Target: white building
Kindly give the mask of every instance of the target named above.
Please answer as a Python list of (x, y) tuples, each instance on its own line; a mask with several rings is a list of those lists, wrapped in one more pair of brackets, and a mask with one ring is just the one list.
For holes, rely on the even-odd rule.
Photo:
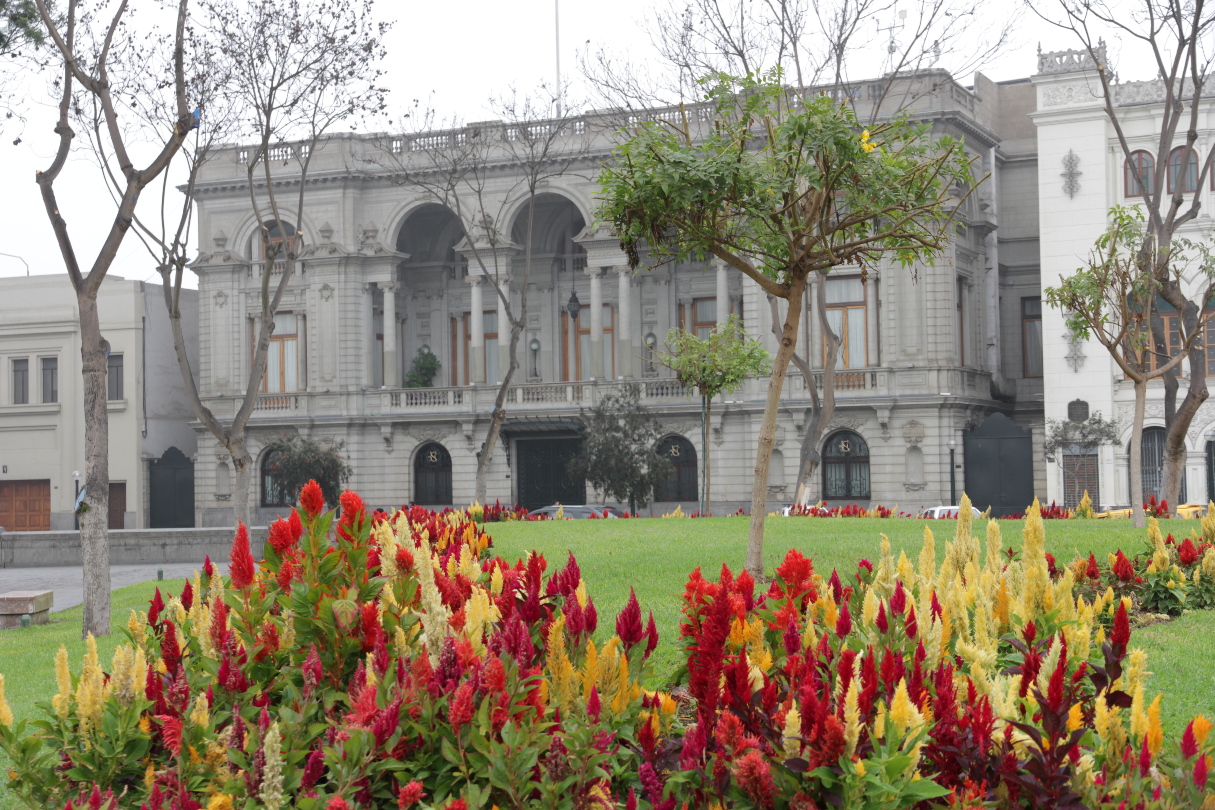
[[(1113, 126), (1105, 111), (1101, 86), (1089, 56), (1080, 50), (1039, 54), (1038, 73), (1032, 78), (1037, 94), (1037, 111), (1033, 114), (1038, 144), (1042, 287), (1052, 286), (1084, 264), (1097, 237), (1106, 229), (1112, 205), (1134, 205), (1139, 199)], [(1049, 308), (1042, 314), (1045, 370), (1045, 418), (1061, 420), (1074, 416), (1098, 412), (1117, 423), (1120, 444), (1102, 448), (1092, 457), (1066, 457), (1048, 465), (1048, 496), (1061, 502), (1073, 501), (1081, 475), (1095, 502), (1107, 505), (1129, 505), (1129, 448), (1133, 411), (1133, 386), (1097, 341), (1072, 341), (1060, 312)], [(1190, 200), (1197, 183), (1197, 156), (1186, 169), (1180, 142), (1165, 155), (1157, 155), (1165, 84), (1159, 80), (1115, 84), (1119, 119), (1137, 160), (1157, 171), (1168, 171), (1166, 192), (1180, 184)], [(1215, 425), (1215, 406), (1209, 400), (1201, 407), (1191, 426), (1183, 500), (1204, 502), (1215, 497), (1212, 443), (1206, 438)], [(1164, 432), (1163, 382), (1149, 382), (1143, 461), (1145, 495), (1159, 493)], [(1209, 241), (1214, 223), (1209, 213), (1215, 205), (1215, 187), (1209, 183), (1199, 191), (1202, 213), (1181, 228), (1178, 234), (1195, 241)], [(1199, 114), (1197, 155), (1209, 154), (1215, 136), (1215, 99), (1205, 99)], [(1190, 370), (1183, 362), (1180, 397), (1184, 392)], [(1069, 486), (1065, 488), (1065, 462)]]
[[(0, 279), (0, 526), (10, 531), (73, 529), (77, 474), (84, 478), (84, 436), (80, 338), (75, 294), (65, 274)], [(196, 442), (175, 356), (160, 287), (109, 275), (101, 285), (98, 304), (102, 333), (112, 346), (108, 361), (110, 508), (109, 527), (122, 528), (193, 525), (191, 460)], [(197, 293), (182, 290), (183, 323), (191, 346), (197, 343)]]

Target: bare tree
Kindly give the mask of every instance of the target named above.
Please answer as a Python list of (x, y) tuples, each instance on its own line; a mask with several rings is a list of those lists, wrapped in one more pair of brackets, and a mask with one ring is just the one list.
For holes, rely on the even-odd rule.
[[(1147, 219), (1139, 259), (1155, 278), (1161, 298), (1177, 311), (1186, 333), (1197, 332), (1207, 300), (1188, 296), (1169, 266), (1179, 229), (1198, 216), (1215, 146), (1201, 157), (1193, 150), (1198, 139), (1207, 79), (1211, 69), (1215, 9), (1203, 0), (1137, 0), (1133, 4), (1088, 0), (1041, 0), (1030, 4), (1041, 17), (1070, 32), (1079, 41), (1098, 83), (1093, 92), (1099, 94), (1123, 157), (1140, 190)], [(1135, 149), (1128, 139), (1124, 122), (1129, 115), (1139, 116), (1143, 106), (1120, 107), (1119, 92), (1125, 92), (1108, 60), (1102, 34), (1112, 32), (1151, 60), (1159, 105), (1152, 119), (1159, 122), (1156, 170), (1147, 172), (1132, 156)], [(1164, 377), (1164, 409), (1166, 428), (1163, 497), (1177, 503), (1185, 471), (1187, 433), (1201, 405), (1208, 399), (1206, 341), (1192, 341), (1186, 350), (1190, 373), (1186, 394), (1178, 405), (1179, 364), (1172, 364)], [(1175, 147), (1184, 147), (1182, 164), (1177, 180), (1193, 172), (1198, 180), (1189, 192), (1184, 182), (1165, 183), (1173, 169), (1165, 161)], [(1162, 315), (1153, 298), (1151, 326), (1156, 353), (1169, 353)]]
[[(446, 127), (440, 132), (410, 141), (422, 160), (413, 162), (397, 155), (387, 165), (400, 182), (418, 189), (456, 216), (465, 238), (466, 248), (480, 281), (490, 286), (509, 322), (508, 364), (498, 383), (494, 406), (478, 458), (474, 496), (479, 503), (486, 500), (486, 479), (507, 411), (507, 394), (520, 365), (518, 349), (525, 327), (532, 266), (536, 199), (548, 182), (583, 167), (587, 157), (588, 136), (585, 122), (575, 116), (569, 105), (545, 93), (526, 95), (513, 92), (490, 100), (490, 107), (499, 120), (488, 124)], [(523, 245), (512, 242), (511, 224), (505, 217), (521, 205), (527, 205)], [(499, 167), (511, 165), (513, 181), (506, 190), (494, 184), (502, 175)], [(520, 268), (509, 258), (522, 248), (521, 274), (506, 274), (504, 267)], [(430, 112), (422, 118), (424, 130), (435, 120)], [(511, 292), (518, 289), (517, 301)]]
[(1150, 321), (1157, 317), (1154, 301), (1163, 286), (1157, 279), (1156, 268), (1163, 265), (1170, 270), (1170, 282), (1178, 288), (1196, 292), (1207, 301), (1215, 291), (1215, 262), (1207, 246), (1176, 237), (1169, 244), (1170, 256), (1160, 256), (1150, 228), (1145, 228), (1143, 215), (1136, 209), (1116, 207), (1111, 211), (1112, 224), (1098, 240), (1086, 265), (1061, 281), (1058, 287), (1045, 289), (1048, 302), (1066, 314), (1069, 329), (1079, 337), (1096, 337), (1134, 386), (1135, 403), (1130, 444), (1130, 485), (1134, 526), (1145, 526), (1142, 468), (1142, 437), (1148, 381), (1171, 374), (1199, 341), (1214, 311), (1208, 309), (1197, 320), (1193, 328), (1183, 323), (1179, 345), (1172, 352), (1157, 347)]
[[(371, 0), (347, 4), (318, 0), (237, 2), (233, 0), (204, 0), (202, 25), (211, 65), (207, 73), (206, 96), (211, 105), (200, 125), (201, 133), (187, 152), (188, 176), (179, 205), (163, 194), (159, 220), (139, 220), (140, 231), (161, 275), (179, 368), (194, 415), (230, 454), (237, 477), (233, 503), (235, 519), (249, 524), (252, 459), (248, 446), (247, 426), (263, 386), (275, 313), (310, 243), (303, 227), (312, 162), (340, 126), (383, 110), (385, 90), (377, 85), (385, 24), (374, 21)], [(242, 398), (231, 421), (220, 418), (203, 402), (190, 362), (181, 322), (180, 291), (188, 260), (196, 191), (201, 171), (216, 154), (220, 142), (238, 138), (252, 143), (243, 153), (248, 196), (259, 225), (253, 262), (259, 281), (259, 313), (251, 365)], [(283, 183), (282, 166), (292, 167), (290, 177)]]
[[(83, 634), (106, 635), (110, 628), (110, 585), (107, 523), (109, 490), (107, 393), (106, 376), (109, 345), (101, 332), (97, 303), (98, 291), (131, 225), (142, 191), (168, 168), (194, 123), (186, 98), (185, 46), (188, 0), (177, 2), (172, 36), (162, 42), (168, 51), (159, 50), (160, 40), (141, 44), (128, 26), (130, 13), (127, 0), (82, 10), (79, 0), (70, 0), (57, 18), (46, 0), (37, 0), (37, 8), (60, 63), (58, 118), (55, 129), (60, 141), (50, 167), (36, 175), (42, 199), (77, 299), (80, 322), (85, 432), (85, 512), (80, 521), (84, 590)], [(87, 121), (91, 112), (100, 123), (98, 131), (105, 143), (103, 164), (120, 190), (110, 229), (85, 272), (55, 188), (71, 154), (74, 136), (73, 122)], [(127, 125), (133, 117), (127, 95), (151, 75), (172, 88), (173, 106), (158, 123), (151, 158), (140, 167), (129, 149)], [(143, 55), (142, 75), (131, 75), (137, 64), (129, 57), (137, 52)], [(115, 58), (115, 51), (126, 51), (124, 58)]]

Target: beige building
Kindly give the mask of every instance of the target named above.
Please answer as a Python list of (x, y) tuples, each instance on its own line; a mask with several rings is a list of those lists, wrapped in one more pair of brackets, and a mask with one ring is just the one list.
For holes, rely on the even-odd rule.
[[(84, 435), (80, 340), (75, 294), (65, 274), (0, 279), (0, 526), (9, 531), (73, 529), (73, 505), (84, 468)], [(194, 525), (192, 463), (196, 441), (175, 357), (160, 286), (109, 275), (100, 288), (99, 307), (102, 333), (112, 346), (108, 362), (110, 506), (109, 526), (119, 528)], [(197, 345), (197, 292), (182, 290), (182, 309), (189, 345)]]

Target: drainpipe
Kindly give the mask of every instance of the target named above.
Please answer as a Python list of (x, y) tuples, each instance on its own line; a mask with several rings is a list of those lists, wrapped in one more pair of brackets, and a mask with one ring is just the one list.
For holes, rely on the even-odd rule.
[(988, 151), (990, 199), (987, 215), (993, 226), (984, 237), (986, 264), (985, 297), (986, 364), (991, 374), (992, 386), (996, 394), (1005, 394), (1006, 385), (1002, 373), (1000, 343), (1000, 287), (998, 251), (998, 193), (996, 161), (996, 149), (993, 145)]

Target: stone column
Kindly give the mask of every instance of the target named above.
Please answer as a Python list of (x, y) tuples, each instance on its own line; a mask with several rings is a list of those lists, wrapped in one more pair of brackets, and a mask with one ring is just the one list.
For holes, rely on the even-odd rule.
[(395, 280), (381, 283), (384, 293), (384, 386), (391, 388), (400, 388), (398, 349), (398, 331), (395, 294), (399, 284)]
[(879, 331), (878, 278), (876, 273), (870, 272), (865, 287), (866, 317), (866, 331), (868, 358), (867, 365), (873, 367), (879, 366), (881, 362), (879, 354)]
[(484, 342), (484, 324), (482, 286), (484, 279), (480, 276), (470, 275), (467, 280), (471, 286), (470, 321), (470, 343), (468, 355), (469, 375), (469, 383), (474, 384), (485, 383)]
[(716, 261), (716, 318), (719, 328), (724, 327), (729, 318), (730, 310), (730, 303), (728, 295), (728, 269), (725, 262)]
[(374, 317), (374, 288), (371, 283), (363, 283), (362, 288), (363, 297), (362, 305), (364, 325), (365, 355), (364, 365), (365, 369), (364, 378), (364, 385), (369, 388), (375, 386), (374, 374), (376, 343)]
[[(503, 298), (494, 290), (497, 313), (498, 367), (499, 379), (487, 382), (499, 382), (505, 378), (510, 362), (509, 344), (510, 336), (510, 324), (507, 305)], [(502, 295), (508, 298), (511, 294), (509, 276), (500, 273), (497, 278), (502, 290)]]
[(590, 279), (590, 376), (601, 381), (604, 377), (603, 330), (603, 303), (601, 274), (601, 268), (586, 268), (586, 273)]
[(615, 336), (618, 350), (618, 377), (634, 377), (633, 367), (635, 350), (632, 329), (632, 300), (631, 269), (625, 266), (615, 268), (618, 275), (618, 310)]

